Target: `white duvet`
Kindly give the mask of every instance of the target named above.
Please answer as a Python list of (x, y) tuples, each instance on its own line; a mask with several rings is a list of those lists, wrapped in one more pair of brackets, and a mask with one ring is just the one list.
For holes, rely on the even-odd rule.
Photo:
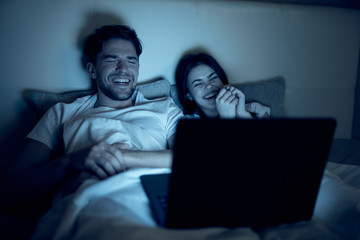
[(260, 234), (253, 231), (249, 228), (238, 228), (234, 229), (220, 228), (207, 228), (187, 230), (171, 230), (160, 227), (155, 223), (150, 209), (148, 200), (142, 188), (139, 177), (144, 174), (169, 172), (169, 169), (152, 169), (146, 168), (132, 169), (102, 181), (86, 180), (76, 192), (54, 202), (53, 208), (40, 220), (32, 239), (84, 239), (88, 240), (95, 239), (155, 239), (159, 240), (166, 239), (235, 239), (239, 240), (266, 239), (325, 239), (329, 240), (336, 239), (360, 239), (360, 167), (356, 166), (329, 163), (325, 172), (319, 193), (313, 219), (312, 221), (302, 222), (268, 229)]

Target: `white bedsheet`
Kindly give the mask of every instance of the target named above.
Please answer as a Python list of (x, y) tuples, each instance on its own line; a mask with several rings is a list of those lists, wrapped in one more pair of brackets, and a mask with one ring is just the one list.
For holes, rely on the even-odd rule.
[[(171, 230), (158, 227), (153, 219), (147, 198), (142, 188), (139, 177), (144, 174), (169, 172), (169, 169), (150, 169), (146, 168), (132, 169), (102, 181), (88, 180), (73, 194), (55, 202), (53, 207), (40, 221), (32, 239), (84, 239), (88, 240), (95, 239), (155, 239), (159, 240), (166, 239), (244, 239), (248, 240), (263, 239), (269, 240), (282, 239), (343, 239), (336, 234), (350, 234), (355, 239), (360, 240), (359, 228), (353, 229), (360, 223), (360, 183), (356, 180), (360, 175), (360, 167), (355, 167), (331, 164), (327, 169), (321, 186), (313, 220), (311, 221), (285, 225), (268, 229), (261, 234), (257, 234), (249, 228), (238, 228), (234, 229), (220, 228), (209, 228), (186, 230)], [(351, 171), (353, 177), (347, 179), (352, 185), (343, 180), (344, 175), (350, 175), (344, 171)], [(333, 200), (329, 204), (325, 204), (330, 196)], [(333, 212), (335, 207), (337, 211)]]

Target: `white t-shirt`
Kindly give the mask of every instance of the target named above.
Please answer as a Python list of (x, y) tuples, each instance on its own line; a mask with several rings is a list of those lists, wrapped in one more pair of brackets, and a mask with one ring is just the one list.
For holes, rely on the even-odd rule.
[(171, 98), (162, 98), (151, 100), (146, 99), (140, 92), (135, 91), (136, 97), (134, 106), (123, 109), (116, 109), (102, 106), (94, 108), (97, 98), (97, 94), (79, 98), (72, 103), (68, 104), (64, 103), (58, 103), (51, 108), (49, 110), (38, 123), (30, 133), (28, 137), (46, 144), (49, 148), (53, 150), (63, 141), (67, 153), (79, 150), (86, 147), (103, 140), (109, 143), (119, 142), (129, 144), (130, 149), (145, 150), (158, 150), (166, 148), (169, 137), (175, 133), (177, 123), (183, 116), (182, 112)]

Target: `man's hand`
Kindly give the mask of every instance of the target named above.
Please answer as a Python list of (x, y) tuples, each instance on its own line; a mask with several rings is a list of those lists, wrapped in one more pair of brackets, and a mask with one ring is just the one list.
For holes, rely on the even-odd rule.
[(120, 150), (124, 149), (128, 149), (128, 144), (119, 143), (109, 144), (103, 141), (90, 147), (75, 153), (70, 154), (68, 159), (67, 166), (75, 170), (86, 170), (94, 173), (98, 177), (102, 179), (112, 176), (120, 172), (125, 171), (126, 168), (123, 155)]

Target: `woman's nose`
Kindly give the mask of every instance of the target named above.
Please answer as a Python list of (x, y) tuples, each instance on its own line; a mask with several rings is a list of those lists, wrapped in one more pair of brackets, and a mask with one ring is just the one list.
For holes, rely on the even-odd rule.
[(210, 82), (206, 81), (208, 82), (205, 82), (204, 87), (206, 89), (211, 87), (211, 86)]

